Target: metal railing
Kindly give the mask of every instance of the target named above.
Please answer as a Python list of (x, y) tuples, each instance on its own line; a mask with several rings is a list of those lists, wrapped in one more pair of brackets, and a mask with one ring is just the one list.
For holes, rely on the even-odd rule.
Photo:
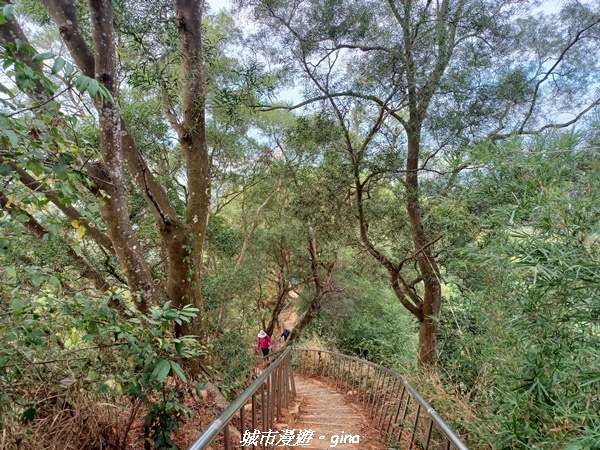
[[(291, 400), (295, 398), (294, 369), (305, 376), (323, 378), (336, 390), (342, 392), (365, 408), (375, 426), (385, 438), (388, 449), (457, 450), (469, 449), (413, 387), (397, 373), (387, 368), (362, 359), (326, 350), (295, 348), (292, 363), (292, 346), (272, 355), (270, 359), (281, 353), (222, 414), (212, 422), (188, 450), (203, 450), (207, 448), (218, 448), (228, 450), (256, 447), (241, 447), (243, 432), (258, 430), (263, 432), (273, 429), (275, 419), (281, 420), (283, 409), (287, 409)], [(266, 449), (266, 443), (261, 442), (261, 448)], [(232, 440), (232, 431), (238, 440)]]
[(294, 364), (295, 369), (306, 376), (323, 378), (336, 390), (344, 393), (364, 406), (376, 428), (380, 431), (386, 440), (388, 449), (396, 449), (449, 450), (453, 448), (460, 450), (469, 450), (462, 441), (413, 387), (396, 372), (365, 360), (330, 351), (314, 349), (296, 349)]
[[(226, 408), (220, 416), (211, 423), (191, 446), (188, 450), (203, 450), (207, 448), (216, 448), (218, 439), (224, 441), (217, 446), (226, 450), (240, 449), (241, 438), (246, 430), (257, 430), (267, 431), (273, 428), (275, 420), (280, 420), (284, 409), (288, 409), (290, 401), (296, 396), (292, 367), (291, 347), (288, 347), (267, 367), (262, 372), (243, 393)], [(231, 439), (233, 433), (237, 439)], [(269, 361), (264, 360), (265, 367)]]

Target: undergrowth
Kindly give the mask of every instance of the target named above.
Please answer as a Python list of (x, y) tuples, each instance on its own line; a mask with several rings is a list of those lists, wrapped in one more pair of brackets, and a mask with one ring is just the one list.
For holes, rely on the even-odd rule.
[(194, 413), (183, 400), (197, 394), (204, 386), (189, 377), (184, 368), (192, 359), (201, 357), (206, 352), (193, 337), (176, 337), (172, 334), (173, 324), (189, 322), (196, 313), (194, 308), (173, 309), (168, 302), (161, 307), (153, 307), (147, 316), (129, 309), (122, 315), (107, 306), (110, 301), (117, 300), (118, 294), (108, 297), (89, 297), (81, 293), (65, 296), (53, 276), (32, 268), (19, 272), (13, 269), (0, 273), (3, 283), (0, 293), (4, 298), (0, 308), (0, 449), (124, 448), (135, 420), (142, 420), (144, 425), (138, 437), (144, 448), (175, 448), (171, 433), (176, 433), (182, 420), (189, 419)]

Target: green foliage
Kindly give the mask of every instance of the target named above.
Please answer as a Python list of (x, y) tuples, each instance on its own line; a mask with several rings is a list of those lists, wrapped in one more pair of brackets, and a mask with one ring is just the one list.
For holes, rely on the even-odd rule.
[(413, 317), (404, 309), (390, 289), (365, 277), (354, 271), (346, 269), (335, 282), (344, 286), (343, 295), (335, 294), (325, 302), (322, 313), (309, 329), (315, 334), (343, 353), (355, 355), (403, 372), (413, 367), (416, 359), (417, 339), (416, 331), (418, 326)]
[[(224, 14), (203, 16), (203, 36), (207, 145), (210, 150), (214, 207), (209, 219), (205, 252), (197, 262), (202, 268), (203, 320), (213, 359), (206, 365), (230, 400), (245, 386), (257, 329), (270, 319), (276, 300), (282, 298), (301, 314), (312, 297), (314, 280), (306, 246), (309, 228), (317, 239), (320, 264), (336, 259), (336, 269), (320, 315), (307, 330), (339, 349), (403, 371), (414, 367), (418, 325), (385, 285), (390, 275), (364, 254), (356, 224), (356, 177), (363, 186), (364, 226), (380, 254), (398, 263), (415, 252), (405, 201), (406, 132), (419, 135), (419, 206), (426, 236), (442, 238), (431, 248), (441, 271), (444, 300), (440, 322), (439, 369), (449, 392), (469, 401), (481, 421), (458, 423), (470, 431), (474, 447), (593, 449), (599, 440), (599, 283), (600, 164), (597, 157), (598, 135), (585, 140), (575, 132), (471, 145), (483, 136), (498, 138), (516, 129), (529, 129), (567, 104), (572, 111), (584, 110), (599, 82), (593, 5), (571, 1), (557, 17), (511, 18), (512, 10), (524, 2), (461, 2), (461, 7), (435, 8), (433, 2), (414, 2), (394, 13), (391, 2), (316, 0), (301, 3), (271, 0), (258, 3), (257, 18), (275, 13), (287, 19), (270, 20), (259, 44), (245, 39), (235, 19)], [(173, 336), (173, 326), (188, 324), (197, 311), (189, 306), (177, 311), (168, 301), (144, 316), (133, 311), (136, 298), (126, 290), (115, 258), (89, 240), (84, 225), (64, 218), (43, 192), (54, 191), (61, 205), (74, 206), (97, 230), (104, 230), (89, 168), (99, 159), (97, 117), (85, 108), (115, 100), (101, 83), (80, 74), (69, 59), (19, 41), (3, 45), (0, 54), (4, 76), (0, 84), (0, 183), (9, 201), (0, 217), (0, 414), (26, 427), (51, 422), (46, 400), (89, 392), (97, 402), (142, 402), (145, 407), (144, 447), (173, 448), (171, 435), (191, 412), (181, 398), (195, 386), (184, 367), (207, 351), (192, 339)], [(119, 44), (119, 69), (124, 78), (119, 96), (121, 116), (179, 217), (184, 219), (188, 192), (184, 159), (169, 124), (182, 118), (180, 52), (170, 2), (119, 0), (113, 4)], [(124, 174), (129, 214), (146, 260), (159, 279), (167, 271), (166, 252), (145, 197)], [(259, 116), (247, 106), (273, 100), (279, 88), (303, 83), (298, 67), (306, 69), (304, 80), (321, 84), (315, 91), (304, 85), (306, 95), (353, 91), (327, 100), (321, 113), (276, 110)], [(82, 261), (113, 285), (108, 295), (94, 291), (80, 277)], [(39, 1), (20, 0), (18, 10), (41, 27), (51, 20)], [(411, 255), (401, 272), (421, 296), (419, 271)], [(89, 36), (86, 1), (75, 1), (86, 40)], [(17, 170), (34, 175), (41, 185), (35, 189), (18, 182)], [(26, 235), (31, 217), (43, 224), (43, 239)], [(284, 296), (291, 277), (296, 278), (300, 299), (294, 302)], [(0, 25), (17, 19), (14, 5), (1, 7)], [(231, 57), (249, 43), (256, 54)], [(263, 55), (259, 50), (271, 42), (282, 45)], [(126, 306), (122, 314), (115, 312), (116, 299)]]
[(227, 224), (227, 222), (223, 217), (214, 215), (210, 217), (207, 230), (207, 237), (214, 250), (219, 257), (230, 258), (234, 257), (238, 252), (242, 242), (242, 237), (240, 231), (235, 229)]
[(3, 6), (2, 11), (0, 15), (0, 24), (4, 24), (6, 21), (10, 21), (13, 20), (14, 16), (14, 5), (10, 4), (7, 4)]
[(182, 388), (190, 390), (195, 386), (187, 377), (181, 366), (206, 353), (192, 337), (173, 337), (170, 331), (174, 323), (180, 324), (189, 322), (198, 311), (188, 306), (179, 311), (170, 307), (168, 302), (161, 307), (153, 307), (148, 317), (131, 311), (123, 318), (106, 304), (122, 295), (114, 292), (111, 298), (101, 297), (93, 298), (80, 293), (68, 297), (62, 293), (60, 278), (47, 270), (34, 267), (16, 268), (7, 267), (0, 274), (2, 280), (0, 322), (0, 384), (3, 394), (0, 400), (0, 412), (2, 416), (17, 415), (30, 421), (44, 420), (44, 398), (36, 394), (42, 386), (64, 399), (69, 395), (61, 386), (74, 386), (96, 393), (98, 399), (125, 396), (142, 401), (148, 408), (144, 438), (146, 448), (174, 448), (169, 434), (177, 430), (180, 419), (190, 416), (191, 412), (180, 400)]
[(254, 354), (252, 351), (254, 347), (250, 344), (254, 341), (254, 336), (249, 337), (245, 334), (240, 333), (239, 330), (229, 329), (219, 333), (213, 344), (213, 351), (218, 357), (215, 367), (216, 371), (219, 375), (219, 387), (220, 391), (229, 401), (233, 401), (248, 385), (248, 380), (249, 370), (254, 367)]
[[(567, 134), (543, 136), (529, 142), (517, 141), (494, 147), (490, 162), (469, 185), (474, 198), (473, 209), (483, 226), (474, 243), (465, 247), (460, 262), (465, 265), (453, 264), (453, 273), (460, 274), (462, 294), (452, 300), (454, 315), (446, 315), (443, 323), (441, 363), (449, 380), (475, 404), (481, 404), (481, 412), (487, 411), (493, 431), (483, 439), (492, 440), (498, 448), (591, 448), (600, 428), (597, 399), (599, 366), (600, 312), (597, 301), (600, 296), (600, 255), (597, 240), (600, 215), (598, 191), (600, 161), (578, 135)], [(462, 268), (473, 271), (477, 267), (476, 274), (466, 275)]]

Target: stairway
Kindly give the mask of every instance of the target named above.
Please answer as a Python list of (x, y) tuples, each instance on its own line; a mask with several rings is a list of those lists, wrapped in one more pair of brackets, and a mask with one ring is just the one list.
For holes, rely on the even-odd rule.
[(333, 391), (323, 383), (316, 380), (296, 375), (295, 378), (297, 397), (300, 403), (299, 410), (294, 422), (296, 434), (301, 430), (310, 430), (314, 432), (313, 437), (306, 447), (312, 449), (326, 449), (347, 450), (351, 449), (372, 450), (381, 450), (385, 449), (378, 432), (370, 428), (361, 407), (351, 403), (341, 394)]
[(341, 449), (386, 450), (385, 440), (393, 448), (412, 449), (443, 449), (469, 450), (462, 441), (413, 387), (396, 372), (370, 362), (328, 350), (287, 347), (252, 383), (248, 388), (225, 409), (219, 418), (215, 419), (192, 444), (189, 450), (223, 449), (230, 450), (262, 448), (266, 449), (300, 447), (321, 450)]

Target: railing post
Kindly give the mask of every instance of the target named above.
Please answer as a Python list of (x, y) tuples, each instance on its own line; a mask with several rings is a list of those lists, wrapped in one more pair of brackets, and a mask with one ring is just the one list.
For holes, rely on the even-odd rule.
[[(245, 422), (245, 405), (243, 405), (240, 409), (240, 430), (241, 436), (243, 436), (246, 429)], [(242, 446), (242, 450), (246, 447), (247, 446)]]
[(346, 381), (346, 392), (353, 389), (352, 388), (352, 382), (351, 384), (352, 376), (352, 363), (353, 361), (351, 359), (347, 358), (347, 362)]
[(335, 384), (335, 390), (338, 391), (340, 390), (340, 386), (342, 383), (342, 365), (344, 361), (340, 355), (336, 355), (335, 359), (337, 360), (337, 378)]
[(347, 358), (343, 358), (344, 363), (343, 364), (343, 369), (342, 388), (344, 392), (348, 391), (349, 384), (349, 380), (350, 372), (349, 373), (350, 362)]
[(272, 412), (270, 418), (269, 427), (271, 430), (275, 420), (277, 414), (278, 384), (278, 373), (277, 369), (273, 372), (273, 376), (271, 382), (271, 401), (272, 405), (271, 410)]
[(313, 352), (316, 356), (317, 362), (317, 369), (318, 367), (317, 374), (320, 376), (324, 376), (325, 365), (324, 358), (320, 350), (317, 350)]
[(374, 405), (373, 414), (373, 418), (375, 422), (376, 422), (379, 415), (380, 405), (383, 406), (382, 400), (384, 400), (387, 389), (389, 387), (390, 379), (389, 375), (384, 373), (381, 385), (378, 390), (378, 395), (377, 400)]
[[(388, 399), (394, 391), (396, 387), (397, 379), (392, 377), (391, 383), (392, 387), (390, 389), (390, 383), (389, 381), (387, 387), (384, 393), (383, 400), (381, 406), (381, 417), (378, 421), (378, 426), (383, 432), (383, 427), (385, 423), (385, 418), (387, 417), (387, 413), (390, 406), (385, 402), (388, 402)], [(389, 392), (389, 397), (388, 395)]]
[(273, 391), (274, 371), (268, 379), (267, 390), (266, 395), (267, 393), (267, 409), (266, 407), (267, 414), (266, 427), (265, 431), (271, 428), (272, 417), (274, 413), (273, 402)]
[(367, 368), (365, 378), (365, 384), (363, 392), (363, 396), (362, 401), (363, 405), (365, 405), (365, 401), (367, 397), (368, 377), (369, 379), (370, 371), (370, 367), (372, 366), (367, 365)]
[(282, 363), (283, 379), (283, 388), (284, 400), (283, 404), (286, 409), (289, 408), (289, 376), (287, 364), (287, 360), (284, 360), (283, 365)]
[(266, 431), (268, 416), (267, 417), (268, 406), (266, 402), (265, 403), (265, 398), (268, 393), (267, 394), (265, 393), (268, 382), (268, 378), (267, 378), (261, 387), (261, 400), (262, 432)]
[(358, 373), (358, 377), (356, 380), (356, 391), (354, 397), (354, 398), (358, 403), (360, 400), (360, 384), (362, 380), (362, 364), (360, 361), (356, 361), (356, 364), (354, 364), (354, 372), (358, 371), (359, 366), (360, 368), (360, 372)]
[(277, 420), (280, 421), (281, 419), (282, 413), (283, 391), (283, 368), (281, 365), (276, 369), (277, 385)]
[(408, 393), (406, 400), (406, 402), (401, 420), (400, 421), (399, 426), (400, 426), (397, 440), (400, 442), (402, 434), (403, 434), (404, 426), (405, 419), (408, 411), (408, 408), (411, 396)]
[(344, 385), (346, 376), (346, 372), (345, 368), (346, 364), (346, 359), (342, 356), (339, 357), (340, 361), (340, 382), (339, 389), (342, 393), (344, 390)]
[(427, 450), (429, 447), (429, 445), (431, 437), (433, 425), (433, 420), (430, 416), (428, 423), (428, 426), (426, 434), (426, 439), (424, 447), (424, 450)]
[(382, 376), (382, 371), (378, 368), (377, 372), (374, 385), (372, 385), (368, 403), (367, 404), (367, 408), (369, 408), (369, 415), (372, 416), (372, 412), (375, 401), (375, 398), (377, 394), (377, 391), (379, 387), (380, 379)]
[(386, 434), (389, 436), (393, 431), (393, 425), (391, 424), (396, 424), (401, 407), (402, 401), (405, 393), (406, 387), (403, 383), (402, 386), (402, 391), (399, 399), (397, 408), (392, 420), (390, 420)]
[(228, 423), (223, 427), (225, 446), (225, 450), (231, 450), (230, 433), (229, 429), (229, 425)]
[(342, 356), (338, 356), (339, 364), (339, 371), (338, 382), (336, 386), (336, 390), (341, 391), (343, 390), (344, 376), (345, 372), (344, 371), (345, 360)]
[(333, 361), (332, 369), (333, 367), (333, 386), (336, 391), (337, 391), (338, 377), (339, 371), (338, 364), (338, 360), (337, 356), (330, 355)]
[(257, 427), (257, 419), (256, 415), (257, 403), (256, 393), (252, 393), (252, 431), (253, 431), (258, 428)]
[(276, 369), (272, 374), (271, 385), (271, 407), (270, 416), (269, 429), (273, 428), (276, 417), (277, 411), (277, 387), (278, 374)]
[(297, 394), (296, 393), (295, 383), (293, 367), (292, 363), (291, 354), (289, 360), (290, 373), (291, 381), (292, 396), (295, 400)]
[(421, 406), (418, 402), (415, 416), (415, 420), (413, 426), (409, 444), (408, 450), (411, 450), (413, 445), (415, 435), (418, 424), (418, 420), (420, 412)]

